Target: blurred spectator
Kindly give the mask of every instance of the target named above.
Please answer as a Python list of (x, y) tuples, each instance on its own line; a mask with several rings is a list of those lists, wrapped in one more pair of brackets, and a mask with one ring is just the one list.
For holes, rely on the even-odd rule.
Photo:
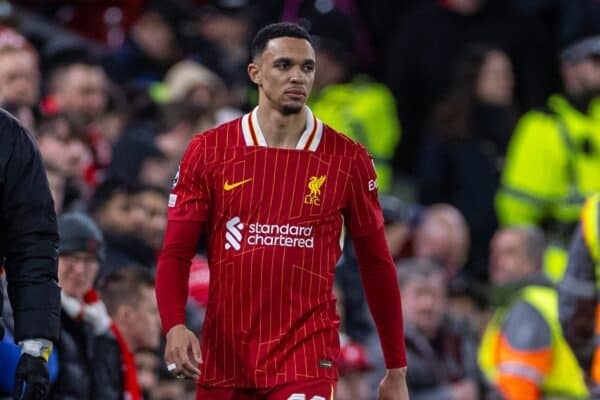
[(172, 26), (165, 17), (164, 9), (170, 2), (165, 2), (161, 7), (161, 2), (155, 1), (150, 1), (141, 14), (136, 20), (128, 33), (122, 46), (108, 53), (103, 60), (104, 67), (111, 79), (121, 85), (128, 84), (141, 88), (147, 88), (153, 83), (161, 81), (169, 68), (182, 57), (182, 51)]
[(66, 60), (53, 68), (49, 76), (47, 95), (44, 101), (43, 107), (46, 114), (60, 113), (66, 115), (69, 120), (76, 128), (82, 132), (93, 154), (93, 159), (86, 170), (85, 181), (91, 187), (95, 187), (103, 178), (102, 174), (104, 170), (111, 162), (111, 146), (110, 141), (99, 128), (98, 124), (106, 111), (108, 103), (108, 79), (102, 68), (91, 59), (93, 58), (88, 56), (78, 59)]
[(340, 377), (338, 382), (335, 396), (336, 400), (343, 400), (366, 399), (370, 398), (370, 386), (368, 381), (366, 372), (370, 371), (372, 367), (369, 361), (369, 355), (366, 348), (362, 345), (358, 343), (350, 341), (345, 335), (340, 335), (340, 352), (338, 358), (338, 365)]
[(93, 375), (97, 398), (106, 399), (140, 399), (142, 392), (137, 372), (134, 354), (138, 351), (144, 349), (158, 350), (160, 342), (160, 323), (154, 290), (154, 278), (147, 270), (136, 268), (123, 268), (108, 275), (102, 280), (99, 289), (113, 322), (110, 328), (110, 333), (97, 338), (94, 345), (95, 359)]
[(467, 47), (456, 65), (456, 71), (448, 93), (443, 101), (435, 109), (430, 133), (424, 139), (419, 165), (418, 185), (420, 202), (425, 205), (442, 202), (452, 204), (463, 214), (468, 224), (472, 241), (466, 269), (470, 275), (480, 280), (486, 280), (488, 244), (497, 226), (494, 204), (494, 197), (499, 185), (500, 174), (507, 145), (514, 126), (513, 87), (514, 81), (511, 62), (503, 51), (497, 48), (484, 45), (472, 45)]
[[(92, 152), (83, 134), (62, 114), (57, 114), (42, 119), (37, 130), (36, 138), (44, 163), (50, 174), (56, 175), (58, 179), (62, 178), (71, 189), (79, 193), (76, 196), (82, 196), (87, 199), (88, 195), (84, 181), (87, 169), (93, 159)], [(57, 205), (63, 206), (68, 199), (63, 196), (62, 202)]]
[(48, 86), (46, 103), (48, 112), (62, 112), (81, 128), (85, 128), (105, 111), (108, 101), (108, 82), (106, 74), (100, 66), (89, 60), (82, 59), (57, 66), (52, 70), (48, 80)]
[[(503, 228), (496, 231), (490, 244), (490, 282), (494, 285), (504, 285), (521, 281), (524, 278), (529, 278), (541, 273), (541, 268), (543, 253), (545, 246), (545, 239), (543, 233), (539, 229), (531, 227), (517, 227), (513, 228)], [(508, 300), (506, 295), (502, 297), (504, 301)]]
[(474, 400), (479, 398), (478, 373), (476, 354), (476, 342), (473, 334), (468, 326), (452, 319), (447, 313), (447, 302), (444, 273), (440, 266), (426, 260), (409, 259), (398, 264), (399, 282), (403, 297), (403, 314), (405, 321), (405, 337), (407, 349), (407, 360), (410, 367), (407, 376), (409, 391), (412, 399), (419, 400), (435, 399)]
[(600, 190), (600, 82), (600, 3), (596, 1), (579, 1), (581, 16), (574, 15), (571, 23), (576, 22), (576, 29), (567, 35), (565, 46), (561, 54), (561, 63), (565, 93), (550, 95), (545, 109), (530, 111), (519, 120), (508, 150), (506, 164), (496, 202), (498, 217), (503, 225), (516, 225), (529, 224), (543, 227), (548, 233), (550, 241), (554, 246), (547, 255), (545, 266), (554, 279), (560, 279), (566, 263), (566, 254), (563, 250), (571, 235), (585, 197)]
[(393, 182), (391, 161), (400, 138), (400, 123), (397, 118), (395, 101), (388, 88), (364, 75), (353, 75), (352, 66), (353, 60), (350, 50), (342, 43), (333, 38), (319, 37), (316, 53), (319, 65), (315, 73), (315, 80), (309, 105), (317, 117), (330, 126), (364, 145), (373, 157), (377, 173), (379, 192), (391, 192)]
[[(343, 295), (341, 300), (343, 305), (341, 318), (344, 322), (345, 332), (352, 341), (365, 344), (375, 332), (372, 320), (367, 308), (362, 288), (356, 255), (351, 240), (345, 240), (342, 255), (336, 267), (335, 274), (335, 280)], [(383, 195), (379, 197), (384, 218), (385, 237), (393, 258), (397, 259), (401, 254), (406, 255), (411, 242), (412, 226), (416, 208), (391, 195)]]
[(599, 227), (600, 205), (600, 194), (596, 193), (585, 201), (581, 214), (578, 226), (574, 234), (569, 248), (567, 268), (563, 277), (558, 286), (560, 323), (566, 339), (573, 350), (579, 364), (583, 368), (590, 393), (590, 398), (595, 399), (600, 398), (600, 343), (597, 338), (600, 334), (600, 289), (598, 267), (600, 263)]
[(246, 68), (249, 57), (249, 46), (252, 11), (246, 1), (233, 2), (218, 0), (209, 5), (201, 7), (199, 17), (191, 34), (187, 39), (187, 49), (188, 53), (223, 79), (229, 89), (225, 94), (228, 98), (226, 103), (234, 107), (239, 107), (244, 104), (248, 83)]
[(227, 89), (222, 79), (215, 73), (203, 65), (190, 60), (185, 60), (176, 64), (168, 71), (164, 81), (166, 88), (168, 104), (187, 105), (188, 109), (194, 111), (196, 119), (193, 128), (195, 132), (201, 132), (234, 118), (227, 109), (222, 108), (225, 101)]
[(514, 62), (517, 104), (528, 108), (542, 103), (549, 90), (549, 76), (551, 72), (552, 60), (549, 43), (537, 21), (517, 14), (505, 0), (445, 0), (441, 1), (423, 1), (398, 22), (388, 52), (386, 81), (397, 99), (399, 115), (403, 125), (403, 137), (398, 148), (395, 160), (399, 168), (410, 173), (414, 172), (422, 141), (422, 130), (432, 109), (441, 99), (447, 89), (454, 63), (464, 46), (474, 42), (490, 43), (504, 50)]
[(106, 261), (99, 275), (102, 277), (117, 269), (127, 266), (138, 266), (151, 269), (155, 264), (155, 254), (151, 247), (142, 239), (141, 234), (144, 227), (145, 211), (138, 207), (134, 207), (131, 194), (131, 186), (118, 177), (112, 177), (103, 182), (96, 190), (90, 204), (89, 209), (91, 214), (103, 232), (107, 247)]
[(85, 208), (84, 203), (88, 201), (92, 190), (85, 180), (93, 161), (93, 154), (84, 133), (72, 124), (66, 116), (62, 114), (55, 115), (43, 117), (39, 123), (36, 139), (46, 168), (49, 181), (53, 186), (53, 196), (57, 196), (55, 200), (55, 208), (62, 210), (80, 210)]
[(131, 198), (131, 206), (142, 210), (144, 214), (143, 220), (143, 226), (140, 234), (142, 238), (152, 249), (156, 254), (161, 247), (167, 220), (167, 203), (168, 193), (167, 189), (154, 186), (145, 185), (141, 185), (132, 189)]
[(156, 389), (158, 385), (158, 370), (161, 362), (157, 352), (150, 349), (141, 349), (135, 353), (135, 361), (138, 380), (143, 399), (146, 400), (150, 400), (152, 394)]
[[(463, 282), (456, 278), (466, 259), (469, 245), (469, 233), (463, 217), (457, 209), (447, 204), (436, 204), (429, 207), (423, 207), (407, 204), (397, 197), (389, 195), (381, 195), (380, 201), (384, 218), (384, 226), (387, 243), (393, 258), (399, 260), (415, 257), (433, 261), (443, 266), (446, 285), (451, 286)], [(363, 292), (361, 288), (356, 258), (351, 241), (345, 241), (342, 257), (338, 263), (336, 270), (336, 280), (344, 294), (346, 332), (352, 340), (365, 343), (374, 331), (365, 303)]]
[(417, 258), (422, 258), (431, 260), (442, 266), (447, 281), (449, 282), (456, 277), (466, 261), (470, 243), (470, 236), (466, 222), (460, 211), (448, 204), (435, 204), (425, 208), (415, 229), (412, 241), (412, 255)]
[(418, 222), (418, 218), (423, 209), (420, 206), (412, 205), (395, 196), (386, 194), (378, 196), (384, 220), (384, 227), (387, 244), (392, 256), (395, 260), (407, 255), (413, 249), (408, 249), (411, 243), (413, 232)]
[[(113, 145), (117, 142), (130, 120), (132, 111), (130, 101), (125, 92), (121, 87), (111, 83), (108, 87), (107, 94), (107, 105), (105, 110), (95, 121), (95, 127), (109, 143)], [(135, 101), (132, 98), (131, 102)]]
[(93, 356), (91, 343), (94, 336), (102, 334), (108, 330), (110, 321), (104, 305), (92, 288), (101, 263), (104, 258), (104, 244), (101, 232), (89, 217), (81, 213), (66, 213), (59, 218), (58, 223), (60, 237), (59, 248), (58, 281), (62, 289), (61, 298), (62, 307), (60, 339), (57, 347), (59, 359), (59, 379), (50, 391), (50, 399), (82, 399), (95, 398), (92, 394), (91, 372), (96, 366)]
[(142, 184), (151, 185), (159, 187), (168, 188), (175, 173), (176, 165), (168, 159), (162, 151), (157, 146), (153, 139), (143, 137), (139, 138), (132, 135), (125, 135), (119, 139), (114, 148), (113, 159), (108, 170), (108, 175), (118, 175), (125, 179), (128, 183), (134, 183), (138, 182)]
[(31, 132), (35, 132), (35, 114), (39, 100), (40, 77), (37, 52), (23, 36), (11, 29), (0, 28), (0, 106), (16, 116), (23, 125)]
[(157, 132), (154, 139), (157, 147), (166, 157), (172, 165), (178, 165), (188, 144), (195, 134), (202, 132), (214, 126), (214, 121), (215, 115), (210, 113), (204, 114), (193, 105), (186, 101), (180, 101), (163, 105), (162, 110), (162, 117), (157, 126)]
[(157, 387), (152, 394), (151, 400), (181, 400), (179, 399), (191, 400), (195, 399), (195, 395), (189, 396), (186, 390), (186, 383), (180, 380), (175, 379), (171, 374), (165, 374), (160, 377)]
[(479, 364), (489, 383), (497, 388), (503, 399), (511, 400), (551, 398), (555, 397), (579, 399), (588, 398), (583, 375), (572, 352), (564, 338), (559, 324), (557, 294), (551, 283), (541, 273), (545, 243), (543, 233), (539, 228), (525, 228), (507, 228), (499, 230), (494, 236), (491, 245), (490, 275), (498, 298), (503, 300), (496, 310), (483, 335), (479, 351)]

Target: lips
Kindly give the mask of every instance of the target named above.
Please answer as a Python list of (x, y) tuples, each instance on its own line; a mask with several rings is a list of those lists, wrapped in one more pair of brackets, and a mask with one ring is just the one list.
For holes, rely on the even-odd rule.
[(284, 93), (292, 96), (300, 97), (304, 97), (306, 96), (306, 92), (302, 89), (289, 89), (284, 92)]

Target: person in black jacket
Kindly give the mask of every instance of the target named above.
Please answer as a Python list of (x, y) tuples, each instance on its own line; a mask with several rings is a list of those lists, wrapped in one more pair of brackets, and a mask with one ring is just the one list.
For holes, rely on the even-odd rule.
[(94, 365), (93, 343), (96, 337), (108, 331), (110, 322), (104, 303), (100, 300), (93, 286), (105, 254), (104, 240), (100, 230), (89, 216), (80, 212), (70, 212), (61, 215), (58, 219), (58, 228), (60, 236), (59, 248), (58, 277), (61, 288), (61, 322), (60, 337), (57, 347), (59, 358), (59, 374), (57, 382), (52, 386), (49, 397), (54, 400), (95, 400), (96, 398), (92, 393), (92, 385), (91, 378)]
[(480, 377), (477, 365), (477, 355), (475, 334), (467, 322), (454, 317), (449, 313), (444, 272), (442, 267), (428, 260), (412, 258), (397, 264), (399, 284), (403, 294), (403, 311), (407, 357), (410, 368), (407, 374), (407, 381), (410, 395), (412, 400), (472, 400), (482, 398), (480, 391)]
[(134, 356), (136, 352), (143, 350), (156, 352), (160, 344), (160, 322), (154, 290), (154, 277), (147, 269), (138, 267), (125, 267), (112, 272), (102, 279), (99, 286), (99, 290), (113, 322), (110, 328), (110, 332), (97, 337), (94, 343), (93, 400), (121, 400), (141, 398), (142, 389), (139, 385)]
[[(15, 374), (15, 398), (42, 399), (47, 396), (49, 383), (47, 360), (54, 344), (58, 341), (60, 309), (60, 292), (57, 282), (57, 247), (58, 239), (56, 217), (46, 176), (40, 155), (33, 141), (17, 120), (4, 110), (0, 110), (0, 263), (6, 270), (9, 298), (14, 314), (15, 341), (20, 345), (23, 354), (20, 359)], [(2, 309), (3, 296), (0, 296), (0, 313)], [(0, 338), (4, 335), (3, 329), (0, 325)]]

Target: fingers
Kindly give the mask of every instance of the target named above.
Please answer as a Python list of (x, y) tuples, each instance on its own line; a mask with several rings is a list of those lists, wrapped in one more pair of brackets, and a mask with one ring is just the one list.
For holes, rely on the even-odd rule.
[(199, 371), (195, 362), (188, 357), (188, 350), (187, 346), (184, 348), (180, 347), (175, 350), (177, 369), (187, 377), (192, 379), (196, 379), (199, 375)]
[[(165, 350), (165, 360), (168, 365), (174, 364), (176, 366), (170, 372), (176, 376), (183, 375), (183, 376), (194, 380), (198, 378), (200, 373), (198, 365), (201, 361), (201, 355), (199, 345), (195, 336), (190, 331), (189, 334), (173, 335), (167, 338), (167, 344)], [(197, 351), (193, 351), (195, 347)]]
[(200, 347), (198, 339), (194, 336), (195, 337), (192, 337), (190, 341), (192, 357), (196, 364), (200, 364), (204, 361), (202, 361), (202, 356)]

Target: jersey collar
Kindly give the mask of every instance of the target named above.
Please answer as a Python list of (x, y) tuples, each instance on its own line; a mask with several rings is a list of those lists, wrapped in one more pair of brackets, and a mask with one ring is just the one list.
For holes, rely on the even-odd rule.
[[(309, 107), (305, 106), (306, 116), (306, 127), (299, 140), (295, 148), (299, 150), (315, 151), (320, 143), (322, 136), (323, 126), (322, 122), (315, 117)], [(244, 139), (247, 146), (260, 146), (267, 147), (267, 143), (263, 133), (259, 125), (257, 115), (258, 105), (253, 111), (243, 116), (241, 122)]]

